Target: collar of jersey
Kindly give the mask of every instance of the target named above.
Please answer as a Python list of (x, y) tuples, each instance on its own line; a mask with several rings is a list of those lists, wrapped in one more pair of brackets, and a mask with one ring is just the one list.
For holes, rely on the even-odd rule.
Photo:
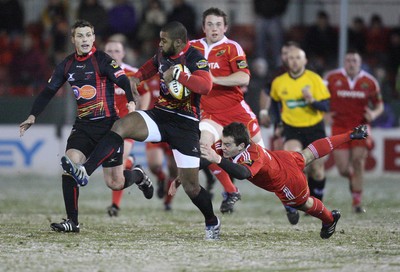
[(86, 60), (95, 53), (97, 49), (95, 48), (97, 47), (93, 46), (90, 52), (86, 54), (81, 56), (77, 55), (77, 53), (75, 53), (75, 59), (79, 61), (84, 61)]
[(175, 59), (181, 56), (187, 52), (190, 46), (190, 45), (189, 41), (184, 48), (179, 53), (175, 55), (170, 57), (171, 59)]

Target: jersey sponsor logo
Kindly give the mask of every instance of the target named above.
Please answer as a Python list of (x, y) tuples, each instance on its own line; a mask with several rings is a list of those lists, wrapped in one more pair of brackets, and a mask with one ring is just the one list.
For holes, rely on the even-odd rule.
[(363, 84), (362, 82), (360, 87), (363, 89), (367, 89), (371, 86), (366, 82), (363, 82)]
[(286, 101), (286, 105), (289, 109), (293, 109), (299, 107), (306, 107), (307, 105), (306, 101), (304, 100), (288, 100)]
[(344, 84), (341, 80), (337, 80), (334, 84), (336, 87), (340, 87), (344, 85)]
[(85, 80), (90, 80), (92, 78), (92, 74), (95, 72), (86, 72), (85, 75)]
[(208, 61), (204, 59), (199, 61), (196, 63), (196, 65), (199, 69), (203, 69), (207, 67), (208, 65)]
[(237, 60), (236, 62), (237, 66), (239, 69), (243, 69), (248, 68), (248, 64), (247, 63), (245, 60)]
[(347, 98), (355, 98), (364, 99), (366, 98), (366, 94), (363, 92), (357, 91), (351, 90), (353, 91), (347, 90), (339, 90), (337, 91), (337, 95), (338, 97)]
[(85, 85), (81, 87), (76, 86), (72, 86), (72, 89), (77, 100), (81, 98), (84, 99), (88, 100), (93, 98), (96, 94), (96, 88), (90, 85)]
[(126, 74), (125, 73), (124, 70), (120, 70), (116, 72), (115, 71), (114, 76), (117, 78), (121, 76)]
[(114, 60), (112, 60), (110, 64), (114, 69), (118, 68), (119, 67), (118, 63)]
[(224, 49), (219, 51), (216, 53), (216, 55), (217, 57), (222, 56), (226, 51), (226, 49)]
[(210, 69), (219, 69), (220, 67), (218, 63), (216, 62), (211, 62), (213, 63), (208, 63)]
[(68, 76), (67, 81), (71, 82), (69, 81), (75, 81), (74, 74), (76, 73), (68, 73)]
[(85, 69), (86, 68), (86, 64), (82, 64), (84, 65), (76, 65), (76, 69), (77, 68)]

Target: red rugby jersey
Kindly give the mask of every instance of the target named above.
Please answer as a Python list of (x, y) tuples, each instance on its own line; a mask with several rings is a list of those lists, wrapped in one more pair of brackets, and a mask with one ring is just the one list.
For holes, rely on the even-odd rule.
[[(209, 46), (204, 38), (191, 41), (191, 45), (200, 51), (208, 61), (210, 71), (214, 77), (227, 76), (238, 71), (242, 71), (248, 74), (250, 74), (249, 68), (247, 62), (245, 53), (240, 45), (236, 42), (225, 37), (222, 40)], [(212, 90), (205, 96), (201, 96), (201, 109), (209, 113), (215, 113), (227, 111), (231, 107), (235, 106), (243, 100), (243, 93), (240, 88), (240, 86), (224, 86), (213, 84)]]
[[(121, 88), (116, 85), (115, 86), (115, 103), (118, 110), (118, 114), (121, 118), (128, 114), (127, 104), (127, 100), (125, 95), (125, 91)], [(123, 62), (120, 66), (128, 77), (133, 76), (138, 70), (138, 68), (133, 67)], [(138, 88), (138, 92), (141, 96), (142, 95), (146, 92), (146, 88), (145, 90), (140, 84)]]
[(327, 82), (327, 86), (331, 94), (330, 103), (330, 111), (333, 112), (333, 126), (351, 129), (354, 127), (367, 122), (364, 117), (365, 108), (369, 106), (375, 106), (382, 101), (382, 99), (379, 85), (376, 79), (370, 74), (365, 71), (361, 70), (359, 74), (353, 79), (349, 78), (343, 68), (330, 71), (325, 78)]
[[(235, 157), (229, 159), (233, 162), (248, 167), (252, 176), (247, 179), (255, 185), (268, 191), (273, 192), (280, 190), (284, 185), (289, 176), (294, 176), (289, 169), (294, 167), (288, 167), (287, 161), (288, 151), (269, 151), (252, 142), (246, 149)], [(221, 140), (219, 140), (214, 147), (217, 153), (222, 156), (221, 144)], [(299, 170), (295, 169), (295, 173), (296, 175)]]

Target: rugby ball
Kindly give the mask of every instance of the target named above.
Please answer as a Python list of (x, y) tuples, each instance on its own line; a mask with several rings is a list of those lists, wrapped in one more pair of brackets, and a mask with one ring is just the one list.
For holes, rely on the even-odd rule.
[[(181, 100), (183, 100), (190, 96), (191, 91), (176, 80), (172, 80), (168, 85), (168, 89), (170, 94), (176, 99)], [(179, 71), (183, 72), (189, 75), (191, 75), (190, 71), (185, 65), (181, 64), (178, 64), (173, 67), (179, 69)]]

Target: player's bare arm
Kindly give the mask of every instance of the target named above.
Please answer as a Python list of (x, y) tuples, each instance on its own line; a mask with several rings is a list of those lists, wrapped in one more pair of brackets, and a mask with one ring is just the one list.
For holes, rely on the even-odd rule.
[(378, 116), (382, 114), (384, 110), (384, 104), (382, 103), (378, 103), (375, 109), (371, 109), (368, 107), (365, 108), (365, 111), (364, 116), (367, 121), (367, 122), (371, 122), (375, 120)]
[(216, 77), (212, 76), (213, 83), (216, 84), (224, 86), (246, 86), (249, 84), (250, 78), (249, 74), (246, 73), (242, 71), (238, 71), (238, 72), (233, 73), (228, 76), (224, 77)]
[(20, 129), (20, 136), (21, 138), (24, 134), (26, 130), (27, 131), (35, 122), (35, 117), (34, 115), (30, 115), (26, 120), (19, 125)]

